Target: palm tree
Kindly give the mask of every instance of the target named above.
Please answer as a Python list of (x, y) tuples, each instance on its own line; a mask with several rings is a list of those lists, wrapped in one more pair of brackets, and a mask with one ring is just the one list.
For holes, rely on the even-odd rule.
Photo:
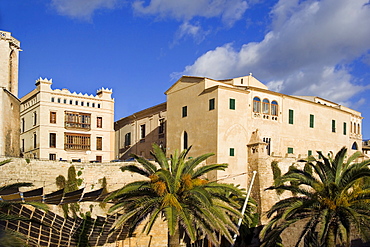
[(317, 241), (317, 246), (323, 246), (332, 247), (339, 243), (350, 247), (351, 234), (351, 230), (355, 229), (360, 234), (362, 239), (366, 241), (370, 240), (370, 183), (364, 183), (364, 179), (370, 177), (370, 159), (359, 163), (354, 163), (361, 153), (357, 152), (351, 156), (345, 161), (347, 149), (343, 147), (334, 157), (325, 157), (320, 151), (318, 154), (321, 159), (317, 160), (313, 157), (309, 157), (306, 164), (305, 169), (301, 169), (290, 167), (289, 171), (281, 177), (282, 184), (278, 186), (273, 186), (267, 189), (282, 189), (297, 195), (279, 201), (267, 212), (267, 216), (271, 219), (261, 232), (261, 237), (263, 240), (263, 246), (275, 246), (275, 243), (279, 241), (281, 233), (294, 223), (301, 222), (304, 226), (297, 242), (296, 247), (300, 243), (302, 239), (311, 240), (312, 243)]
[(180, 246), (180, 230), (184, 230), (192, 242), (205, 237), (212, 243), (219, 244), (222, 235), (231, 243), (233, 233), (238, 231), (233, 219), (240, 216), (237, 203), (232, 198), (230, 194), (241, 196), (242, 191), (232, 184), (224, 184), (207, 180), (204, 175), (212, 171), (223, 170), (227, 169), (227, 164), (199, 165), (205, 160), (214, 154), (205, 154), (198, 157), (185, 160), (190, 148), (180, 153), (176, 152), (168, 160), (163, 150), (158, 145), (154, 144), (152, 154), (159, 167), (142, 157), (132, 155), (139, 164), (132, 164), (121, 167), (122, 172), (128, 171), (140, 174), (148, 178), (144, 180), (129, 183), (111, 195), (106, 200), (113, 199), (115, 204), (108, 211), (122, 213), (121, 217), (115, 222), (115, 227), (125, 224), (129, 224), (130, 234), (134, 231), (139, 224), (146, 219), (143, 232), (149, 234), (155, 221), (162, 215), (167, 222), (169, 237), (168, 246)]

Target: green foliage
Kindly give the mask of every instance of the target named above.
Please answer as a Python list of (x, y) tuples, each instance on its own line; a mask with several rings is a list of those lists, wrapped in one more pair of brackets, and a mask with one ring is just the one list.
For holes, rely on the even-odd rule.
[(311, 175), (313, 174), (313, 170), (312, 166), (310, 166), (307, 162), (304, 166), (304, 172), (305, 172)]
[(4, 230), (0, 229), (0, 247), (7, 247), (11, 246), (14, 247), (22, 247), (29, 246), (25, 243), (27, 242), (27, 238), (26, 236), (14, 231), (8, 230)]
[(144, 158), (134, 155), (133, 156), (141, 165), (130, 164), (120, 168), (123, 172), (128, 171), (143, 175), (148, 179), (129, 183), (111, 195), (105, 200), (113, 200), (114, 204), (108, 211), (122, 214), (115, 223), (115, 227), (127, 224), (131, 234), (138, 225), (146, 219), (143, 231), (149, 234), (155, 221), (162, 216), (166, 221), (169, 234), (169, 246), (179, 246), (179, 232), (181, 228), (185, 233), (192, 242), (198, 239), (206, 238), (217, 246), (222, 235), (230, 242), (232, 241), (232, 233), (238, 231), (234, 220), (240, 216), (239, 205), (234, 199), (242, 196), (242, 191), (232, 184), (224, 184), (207, 180), (204, 176), (209, 172), (226, 169), (228, 164), (221, 164), (201, 165), (201, 163), (214, 154), (206, 154), (190, 159), (186, 159), (189, 149), (180, 153), (176, 151), (168, 160), (163, 149), (154, 143), (152, 154), (157, 164), (152, 163)]
[[(101, 183), (101, 188), (103, 188), (103, 190), (102, 194), (106, 194), (108, 193), (107, 186), (107, 182), (106, 177), (102, 177), (104, 178), (98, 180), (99, 183)], [(103, 210), (104, 208), (105, 210), (106, 206), (107, 203), (103, 201), (104, 202), (100, 202), (99, 205)]]
[[(278, 161), (275, 160), (271, 162), (271, 166), (273, 173), (274, 186), (276, 187), (281, 185), (282, 184), (281, 179), (281, 171), (278, 165)], [(281, 195), (284, 191), (285, 190), (279, 189), (276, 190), (277, 195)]]
[(64, 176), (60, 175), (56, 178), (56, 184), (59, 189), (65, 188), (66, 184), (66, 180)]
[(11, 159), (7, 159), (7, 160), (0, 161), (0, 166), (2, 166), (6, 164), (11, 162), (12, 160)]
[(28, 158), (25, 159), (25, 160), (28, 165), (30, 163), (30, 159)]
[[(289, 181), (289, 182), (292, 187), (297, 187), (298, 189), (299, 183), (298, 181), (293, 179), (294, 180)], [(293, 171), (297, 169), (295, 165), (293, 163), (289, 168), (289, 172)], [(292, 192), (293, 196), (296, 196), (298, 194), (297, 191), (293, 190), (291, 190), (291, 194)]]
[[(66, 180), (64, 176), (60, 175), (56, 178), (56, 183), (59, 189), (65, 188), (64, 189), (64, 193), (72, 192), (73, 191), (78, 190), (79, 186), (83, 183), (83, 179), (79, 178), (76, 177), (76, 171), (74, 166), (73, 165), (69, 167), (67, 175), (68, 175), (68, 179)], [(77, 217), (80, 210), (80, 207), (78, 203), (71, 203), (69, 204), (62, 204), (61, 206), (64, 213), (64, 216), (67, 217), (71, 211), (73, 217)]]
[(77, 172), (77, 176), (81, 176), (82, 175), (82, 171), (81, 170)]
[(288, 172), (281, 177), (282, 185), (278, 186), (273, 186), (267, 189), (281, 189), (292, 192), (294, 196), (279, 201), (267, 212), (267, 216), (271, 219), (261, 232), (261, 238), (264, 240), (262, 246), (274, 246), (279, 239), (282, 232), (295, 223), (300, 222), (305, 225), (301, 228), (301, 233), (297, 241), (296, 247), (303, 240), (311, 246), (335, 246), (337, 244), (349, 246), (351, 238), (352, 231), (358, 233), (364, 241), (370, 241), (370, 183), (364, 182), (370, 178), (370, 159), (359, 163), (353, 162), (362, 154), (359, 152), (353, 154), (345, 161), (347, 149), (343, 148), (334, 156), (326, 157), (319, 151), (319, 160), (309, 156), (304, 170), (291, 166)]
[[(60, 175), (56, 178), (56, 184), (59, 189), (62, 189), (66, 187), (66, 180), (64, 176)], [(68, 204), (62, 204), (60, 207), (62, 208), (64, 216), (67, 217), (68, 215), (69, 209)]]
[(88, 240), (89, 240), (88, 235), (89, 237), (89, 232), (93, 223), (93, 221), (91, 217), (91, 212), (89, 211), (84, 214), (85, 213), (80, 213), (81, 219), (82, 217), (82, 222), (78, 228), (73, 235), (76, 240), (77, 244), (77, 247), (87, 247), (91, 246)]
[(77, 187), (81, 186), (83, 182), (83, 179), (79, 178), (77, 180), (76, 178)]

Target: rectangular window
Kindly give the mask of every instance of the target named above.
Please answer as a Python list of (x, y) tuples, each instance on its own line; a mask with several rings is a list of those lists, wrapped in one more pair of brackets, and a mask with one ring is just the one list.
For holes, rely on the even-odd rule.
[(25, 120), (23, 117), (21, 123), (22, 121), (22, 133), (25, 132)]
[(182, 109), (182, 117), (187, 117), (187, 106), (183, 106)]
[(96, 140), (96, 149), (98, 150), (102, 150), (102, 137), (97, 137)]
[(25, 141), (23, 138), (21, 141), (21, 152), (24, 152), (25, 148)]
[(347, 133), (347, 124), (345, 121), (343, 124), (343, 135), (346, 135)]
[(335, 120), (332, 120), (332, 132), (335, 133), (336, 131), (336, 125)]
[(63, 147), (67, 150), (90, 150), (90, 135), (88, 134), (67, 133), (65, 133), (65, 134), (65, 147)]
[(61, 99), (59, 97), (57, 101), (59, 103), (61, 103)]
[(102, 128), (102, 117), (97, 117), (97, 128)]
[(64, 98), (63, 103), (66, 104), (67, 102), (66, 98), (65, 100)]
[(35, 126), (37, 123), (37, 114), (35, 111), (33, 114), (33, 125)]
[(90, 130), (91, 126), (91, 114), (87, 113), (71, 112), (66, 111), (65, 114), (65, 126), (66, 128), (70, 128), (83, 129)]
[(56, 112), (50, 112), (50, 123), (54, 123), (55, 125), (56, 121)]
[(145, 138), (146, 132), (145, 124), (141, 125), (140, 126), (140, 138), (143, 139)]
[(96, 161), (97, 161), (101, 163), (102, 161), (102, 156), (96, 156)]
[(288, 147), (287, 151), (289, 155), (290, 154), (293, 154), (294, 151), (292, 147)]
[(158, 132), (159, 138), (164, 138), (165, 128), (165, 119), (159, 119), (159, 123)]
[(314, 115), (310, 114), (310, 128), (314, 128)]
[(214, 110), (215, 108), (215, 98), (213, 98), (209, 100), (209, 110)]
[(229, 155), (231, 156), (235, 156), (235, 152), (234, 148), (230, 148), (229, 151)]
[(125, 134), (125, 139), (124, 146), (126, 147), (131, 145), (131, 133), (130, 132)]
[(235, 110), (235, 99), (230, 98), (229, 101), (229, 109), (234, 110)]
[(294, 111), (291, 109), (289, 109), (289, 124), (293, 124), (294, 122)]
[(70, 99), (69, 104), (71, 104), (72, 106), (73, 101), (71, 100)]
[(312, 150), (308, 150), (308, 156), (312, 156)]
[(56, 146), (56, 133), (50, 133), (49, 136), (49, 147), (51, 148), (55, 148)]
[(97, 108), (100, 108), (102, 106), (99, 104), (97, 104)]
[(56, 160), (56, 154), (49, 154), (49, 160)]
[(37, 136), (35, 132), (33, 135), (33, 148), (37, 148)]

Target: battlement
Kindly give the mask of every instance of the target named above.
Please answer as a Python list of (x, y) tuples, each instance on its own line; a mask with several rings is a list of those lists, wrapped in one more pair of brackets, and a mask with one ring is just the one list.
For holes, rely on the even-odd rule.
[(112, 89), (102, 87), (102, 88), (97, 90), (97, 94), (105, 93), (109, 93), (112, 94)]
[(51, 89), (52, 81), (52, 79), (42, 78), (40, 76), (40, 78), (36, 80), (36, 84), (35, 85), (41, 89), (39, 90), (47, 91), (51, 91), (49, 92), (65, 96), (75, 96), (93, 99), (101, 99), (112, 100), (111, 96), (114, 90), (106, 88), (102, 87), (103, 88), (98, 89), (96, 95), (84, 93), (84, 94), (80, 92), (79, 93), (75, 92), (71, 92), (67, 89), (63, 88), (64, 89)]
[(13, 45), (19, 49), (20, 49), (20, 41), (19, 41), (13, 37), (12, 37), (10, 32), (2, 31), (0, 29), (0, 40), (6, 40), (10, 41), (10, 44)]

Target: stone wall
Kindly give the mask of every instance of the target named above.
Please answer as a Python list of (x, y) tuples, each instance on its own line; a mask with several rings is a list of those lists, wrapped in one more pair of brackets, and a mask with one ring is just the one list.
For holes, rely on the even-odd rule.
[[(73, 164), (76, 169), (76, 173), (82, 172), (78, 178), (84, 179), (81, 187), (85, 187), (85, 192), (87, 192), (101, 188), (101, 179), (106, 178), (108, 191), (113, 191), (120, 188), (126, 184), (135, 180), (143, 179), (143, 177), (129, 172), (122, 173), (119, 168), (127, 163), (123, 162), (105, 163), (76, 163), (53, 161), (27, 160), (23, 158), (12, 158), (12, 162), (6, 164), (0, 167), (0, 186), (18, 182), (30, 182), (34, 184), (33, 188), (44, 187), (45, 194), (58, 190), (56, 183), (56, 177), (62, 175), (67, 178), (68, 168)], [(167, 234), (166, 223), (162, 221), (158, 221), (149, 235), (142, 233), (142, 227), (135, 232), (136, 237), (131, 238), (120, 241), (115, 244), (109, 246), (167, 246)], [(92, 208), (92, 217), (105, 216), (109, 205), (105, 209), (100, 207), (98, 203), (91, 203), (85, 202), (81, 204), (81, 212), (86, 212)], [(52, 206), (51, 210), (59, 215), (63, 215), (61, 208), (57, 206)], [(30, 188), (25, 188), (21, 191), (26, 191), (31, 190)]]

